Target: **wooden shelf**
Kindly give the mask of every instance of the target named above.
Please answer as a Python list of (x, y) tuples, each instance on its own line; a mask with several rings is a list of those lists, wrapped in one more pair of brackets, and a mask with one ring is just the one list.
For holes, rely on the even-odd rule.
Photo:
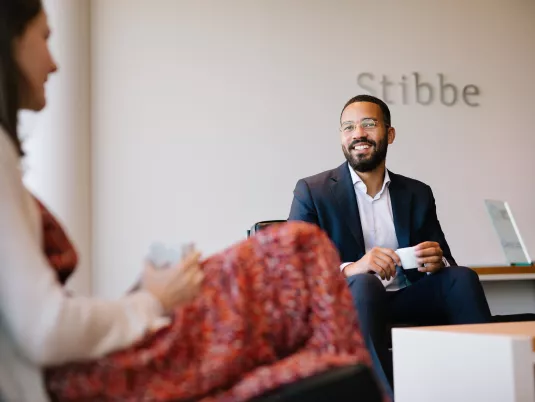
[(488, 275), (526, 275), (535, 274), (535, 266), (531, 265), (532, 266), (487, 266), (469, 267), (481, 276)]

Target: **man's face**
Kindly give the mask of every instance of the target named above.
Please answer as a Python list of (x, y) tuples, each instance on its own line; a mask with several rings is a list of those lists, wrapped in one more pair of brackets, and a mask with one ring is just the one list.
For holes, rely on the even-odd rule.
[(355, 171), (364, 173), (376, 169), (386, 158), (388, 145), (394, 142), (395, 134), (395, 130), (390, 127), (386, 127), (383, 121), (383, 115), (379, 105), (369, 102), (356, 102), (351, 104), (343, 111), (341, 121), (341, 143), (343, 152), (350, 165)]

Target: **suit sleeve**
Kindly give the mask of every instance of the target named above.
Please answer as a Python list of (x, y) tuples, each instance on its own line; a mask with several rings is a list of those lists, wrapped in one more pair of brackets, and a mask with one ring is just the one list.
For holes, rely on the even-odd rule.
[(457, 264), (452, 255), (439, 221), (436, 210), (436, 204), (434, 196), (432, 191), (430, 187), (428, 187), (429, 194), (430, 200), (430, 206), (426, 218), (425, 227), (429, 228), (427, 232), (427, 237), (429, 241), (434, 241), (439, 243), (443, 251), (443, 255), (446, 259), (450, 266), (456, 266)]
[(309, 186), (304, 179), (298, 181), (294, 190), (294, 195), (288, 220), (309, 222), (317, 225), (319, 224), (317, 212), (313, 202)]

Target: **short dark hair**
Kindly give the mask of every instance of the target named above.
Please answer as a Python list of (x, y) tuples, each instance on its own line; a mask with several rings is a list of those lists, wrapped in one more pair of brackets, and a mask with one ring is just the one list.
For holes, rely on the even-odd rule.
[(340, 123), (341, 121), (342, 115), (345, 109), (350, 105), (357, 102), (368, 102), (376, 104), (380, 107), (383, 115), (383, 119), (385, 126), (390, 127), (391, 125), (391, 116), (390, 111), (386, 103), (380, 99), (374, 96), (370, 95), (362, 94), (363, 95), (358, 95), (350, 99), (344, 106), (340, 115)]
[(17, 128), (18, 122), (18, 112), (20, 108), (20, 84), (23, 78), (18, 66), (15, 60), (13, 48), (13, 43), (16, 38), (23, 34), (29, 22), (35, 18), (42, 10), (42, 5), (41, 0), (0, 0), (0, 124), (15, 144), (20, 155), (23, 155), (22, 147)]

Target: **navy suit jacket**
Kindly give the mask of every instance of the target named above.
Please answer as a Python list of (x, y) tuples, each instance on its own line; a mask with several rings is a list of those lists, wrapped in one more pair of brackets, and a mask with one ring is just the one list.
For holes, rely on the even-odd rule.
[[(303, 221), (318, 225), (322, 230), (326, 232), (338, 249), (342, 262), (356, 262), (365, 255), (365, 247), (357, 200), (347, 162), (343, 162), (339, 167), (298, 181), (295, 188), (289, 219)], [(435, 201), (431, 188), (427, 185), (416, 180), (395, 174), (389, 171), (390, 181), (389, 189), (392, 207), (394, 224), (399, 247), (401, 248), (414, 246), (425, 241), (434, 241), (440, 244), (444, 255), (450, 265), (457, 265), (453, 258), (437, 217)]]

